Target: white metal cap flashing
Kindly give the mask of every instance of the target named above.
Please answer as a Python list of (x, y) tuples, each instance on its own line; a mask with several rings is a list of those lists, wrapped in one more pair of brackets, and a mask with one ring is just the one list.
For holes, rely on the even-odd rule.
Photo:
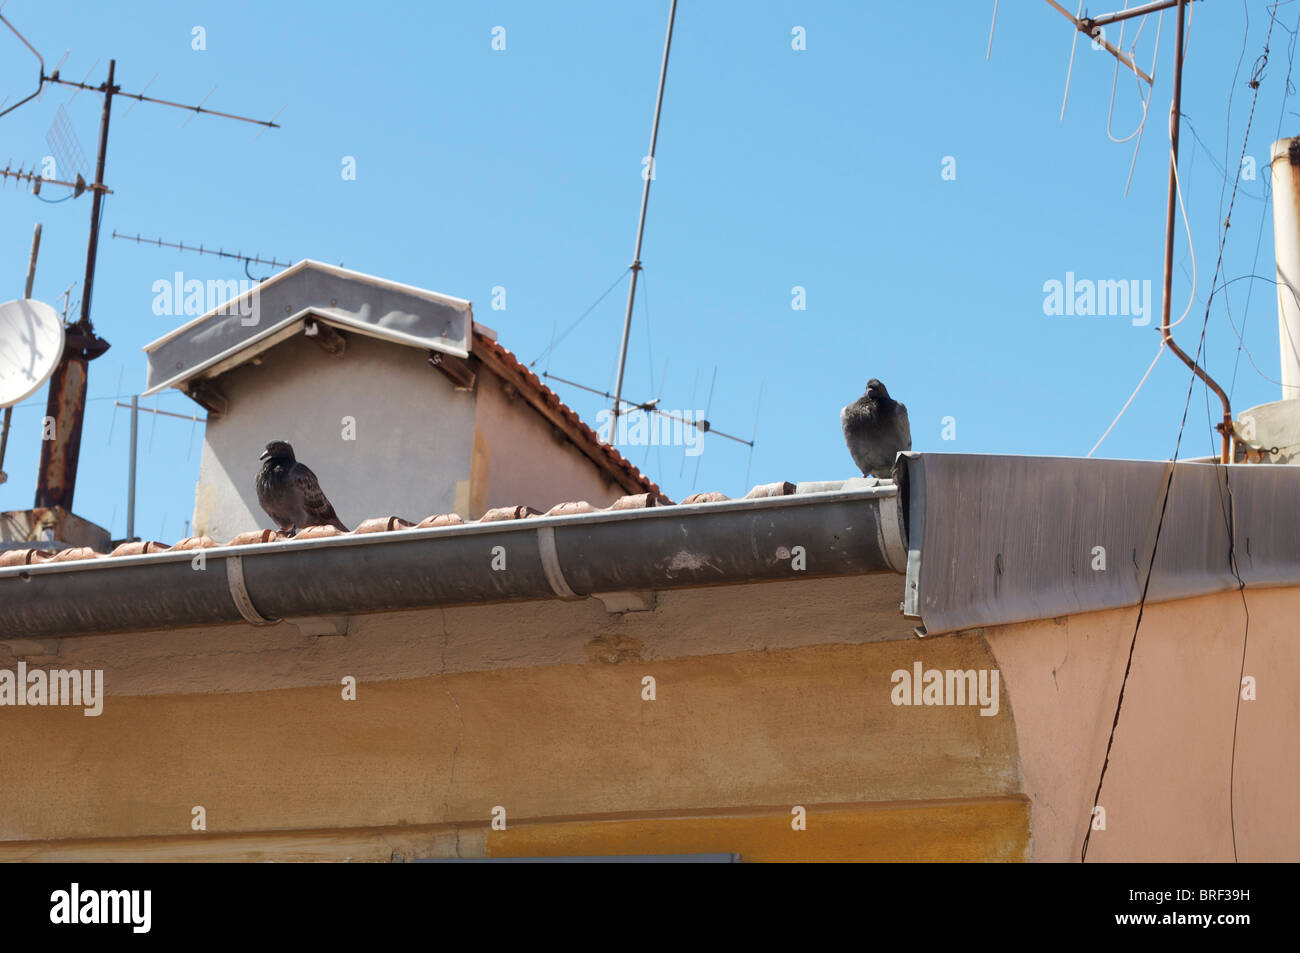
[(305, 260), (223, 302), (187, 324), (146, 345), (148, 368), (146, 396), (192, 379), (212, 375), (277, 344), (310, 314), (326, 322), (393, 343), (467, 357), (471, 346), (472, 312), (468, 301), (311, 260)]

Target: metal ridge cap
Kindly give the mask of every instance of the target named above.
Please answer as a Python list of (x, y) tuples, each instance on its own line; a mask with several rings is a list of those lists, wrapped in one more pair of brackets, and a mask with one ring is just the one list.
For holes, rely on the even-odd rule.
[(473, 304), (470, 300), (370, 274), (308, 258), (298, 263), (337, 277), (401, 292), (439, 303), (468, 308)]
[(39, 563), (0, 568), (0, 583), (7, 578), (109, 569), (116, 566), (158, 565), (193, 560), (196, 553), (204, 553), (206, 559), (280, 554), (324, 548), (377, 545), (401, 541), (413, 542), (506, 532), (528, 532), (536, 529), (588, 525), (627, 520), (634, 521), (741, 512), (749, 510), (834, 503), (855, 499), (868, 500), (895, 497), (899, 491), (894, 484), (845, 490), (719, 501), (549, 516), (534, 516), (485, 523), (477, 521), (443, 527), (409, 528), (360, 534), (350, 533), (311, 539), (292, 539), (235, 546), (222, 545), (126, 556)]
[(150, 353), (171, 340), (205, 322), (225, 308), (256, 290), (260, 293), (261, 289), (279, 281), (308, 267), (312, 263), (310, 259), (304, 259), (291, 265), (284, 270), (256, 284), (250, 289), (195, 317), (142, 347), (143, 352)]
[(174, 386), (180, 381), (187, 380), (215, 365), (244, 350), (252, 350), (263, 341), (297, 322), (303, 321), (313, 314), (314, 308), (307, 307), (270, 324), (245, 340), (155, 384), (146, 388), (139, 396), (149, 396)]
[(255, 284), (249, 289), (196, 317), (143, 346), (142, 351), (149, 353), (183, 333), (196, 327), (254, 292), (260, 293), (266, 288), (304, 270), (315, 270), (340, 278), (404, 293), (437, 303), (468, 310), (472, 304), (469, 300), (342, 267), (307, 258), (294, 263), (283, 270)]

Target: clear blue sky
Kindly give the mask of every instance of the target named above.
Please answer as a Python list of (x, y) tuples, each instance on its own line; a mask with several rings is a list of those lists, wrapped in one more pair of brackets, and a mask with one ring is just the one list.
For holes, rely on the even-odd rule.
[[(760, 384), (765, 386), (749, 483), (855, 476), (839, 430), (838, 412), (875, 375), (909, 406), (914, 450), (1085, 455), (1105, 429), (1157, 352), (1174, 17), (1165, 15), (1155, 91), (1130, 194), (1123, 196), (1133, 145), (1110, 143), (1105, 129), (1115, 61), (1080, 38), (1065, 121), (1058, 121), (1073, 30), (1045, 2), (1002, 2), (991, 62), (984, 61), (992, 2), (680, 2), (669, 70), (626, 395), (687, 410), (697, 369), (699, 409), (716, 365), (713, 425), (748, 436)], [(114, 104), (93, 322), (114, 347), (93, 365), (75, 511), (124, 535), (128, 420), (109, 397), (144, 389), (144, 346), (182, 321), (152, 314), (153, 282), (179, 271), (198, 279), (243, 277), (240, 265), (111, 240), (113, 229), (297, 259), (310, 257), (473, 300), (477, 316), (526, 362), (538, 356), (630, 263), (668, 2), (103, 3), (9, 0), (2, 9), (53, 66), (68, 48), (63, 76), (100, 83), (113, 56), (121, 88), (214, 108), (281, 121), (258, 139), (253, 126), (118, 99)], [(1194, 4), (1183, 108), (1204, 146), (1185, 133), (1182, 174), (1196, 255), (1198, 301), (1177, 334), (1194, 350), (1217, 250), (1223, 166), (1235, 168), (1250, 105), (1250, 68), (1262, 49), (1269, 2), (1213, 0)], [(1262, 174), (1241, 184), (1223, 271), (1228, 279), (1251, 273), (1261, 223), (1257, 273), (1274, 276), (1266, 172), (1271, 140), (1300, 131), (1300, 96), (1282, 97), (1299, 4), (1281, 6), (1248, 146)], [(35, 296), (53, 302), (83, 271), (90, 198), (47, 205), (10, 183), (0, 191), (0, 299), (20, 298), (33, 223), (45, 223)], [(143, 416), (137, 534), (172, 541), (191, 517), (202, 433), (186, 422)], [(1098, 455), (1153, 459), (1171, 455), (1190, 373), (1167, 353)], [(1070, 271), (1080, 278), (1152, 281), (1152, 321), (1043, 314), (1044, 283)], [(551, 371), (602, 388), (612, 385), (626, 291), (621, 284), (552, 355)], [(1220, 296), (1210, 314), (1207, 363), (1241, 409), (1281, 396), (1241, 355)], [(1226, 300), (1263, 374), (1278, 377), (1275, 287), (1269, 282), (1237, 281)], [(45, 390), (16, 409), (0, 509), (31, 507)], [(0, 120), (0, 161), (38, 163), (49, 151), (44, 134), (71, 90), (56, 88)], [(710, 436), (696, 487), (743, 494), (748, 449)], [(692, 491), (695, 460), (674, 449), (629, 452), (677, 500)], [(12, 102), (34, 89), (35, 61), (8, 35), (0, 37), (0, 95)], [(92, 163), (100, 99), (81, 92), (66, 109)], [(1141, 118), (1136, 83), (1121, 74), (1112, 131), (1127, 136)], [(1214, 450), (1200, 389), (1194, 395), (1182, 457)], [(1180, 230), (1174, 316), (1186, 307), (1192, 265)], [(557, 384), (559, 394), (591, 423), (605, 402)], [(1137, 59), (1149, 68), (1155, 17), (1142, 33)], [(173, 391), (157, 405), (186, 414), (198, 408)], [(507, 288), (507, 310), (491, 310), (491, 288)], [(793, 286), (806, 287), (806, 311), (791, 309)], [(356, 157), (356, 181), (342, 179), (343, 156)], [(493, 27), (506, 28), (506, 51), (491, 49)], [(793, 27), (805, 28), (807, 50), (791, 50)], [(206, 30), (206, 51), (192, 50), (193, 27)], [(941, 439), (945, 416), (956, 419), (956, 440)], [(942, 178), (944, 156), (955, 158), (955, 180)]]

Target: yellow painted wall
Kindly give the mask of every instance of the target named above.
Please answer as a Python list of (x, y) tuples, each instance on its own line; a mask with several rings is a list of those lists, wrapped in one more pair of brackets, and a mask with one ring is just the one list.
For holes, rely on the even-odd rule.
[[(1020, 792), (1013, 723), (1004, 697), (1004, 717), (980, 717), (976, 708), (910, 708), (891, 704), (889, 673), (921, 656), (929, 666), (964, 668), (987, 666), (992, 661), (980, 639), (803, 647), (614, 664), (604, 661), (499, 669), (359, 684), (357, 701), (343, 701), (337, 685), (250, 692), (109, 696), (98, 719), (71, 709), (10, 708), (1, 712), (0, 764), (23, 766), (0, 775), (0, 859), (132, 858), (141, 856), (292, 857), (387, 859), (384, 852), (461, 854), (541, 853), (738, 851), (751, 859), (1024, 859), (1028, 850), (1028, 810)], [(808, 831), (792, 832), (790, 807), (809, 808)], [(190, 832), (191, 808), (206, 808), (207, 833)], [(507, 831), (488, 832), (493, 807), (507, 811)], [(645, 675), (656, 678), (656, 700), (641, 699)]]

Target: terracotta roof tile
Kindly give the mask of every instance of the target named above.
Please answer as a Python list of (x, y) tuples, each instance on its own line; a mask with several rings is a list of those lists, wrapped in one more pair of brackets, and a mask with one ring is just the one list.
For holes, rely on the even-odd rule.
[(354, 533), (361, 534), (392, 531), (411, 527), (416, 524), (397, 516), (369, 518), (355, 528)]
[(419, 522), (416, 527), (421, 529), (457, 525), (463, 524), (465, 522), (458, 514), (453, 513), (449, 514), (440, 514), (427, 517)]
[(484, 513), (478, 522), (489, 522), (519, 519), (543, 515), (541, 511), (525, 505), (492, 508)]
[(53, 561), (60, 562), (84, 560), (91, 559), (108, 558), (105, 554), (99, 553), (93, 549), (88, 547), (76, 547), (62, 550), (54, 555)]
[(285, 538), (273, 530), (266, 529), (241, 533), (231, 539), (227, 545), (233, 546), (248, 545), (273, 541), (278, 538)]
[(11, 549), (0, 551), (0, 568), (52, 561), (56, 553), (46, 550), (28, 549)]
[[(137, 541), (119, 544), (109, 556), (84, 547), (66, 549), (56, 553), (37, 549), (16, 549), (0, 550), (0, 568), (37, 564), (53, 561), (64, 562), (231, 546), (263, 544), (286, 540), (290, 538), (274, 530), (260, 529), (241, 533), (223, 544), (207, 536), (185, 538), (171, 546), (155, 541)], [(585, 501), (566, 501), (556, 504), (545, 513), (526, 505), (506, 506), (489, 509), (477, 522), (511, 521), (546, 516), (567, 516), (675, 505), (656, 490), (624, 496), (602, 509)], [(468, 522), (455, 513), (429, 515), (415, 524), (399, 516), (373, 517), (362, 522), (349, 534), (331, 526), (304, 526), (293, 539), (299, 540), (456, 526)], [(785, 481), (755, 486), (745, 495), (746, 500), (787, 495), (795, 492), (796, 485)], [(680, 505), (716, 503), (730, 500), (724, 493), (702, 492), (687, 497)]]
[(181, 540), (173, 545), (172, 549), (177, 550), (189, 550), (205, 548), (213, 548), (221, 545), (210, 537), (205, 536), (199, 537), (189, 537)]
[(293, 538), (298, 539), (310, 539), (346, 535), (346, 533), (331, 525), (318, 525), (316, 526), (307, 526), (300, 529)]
[(682, 505), (704, 503), (721, 502), (729, 499), (725, 495), (717, 492), (702, 492), (693, 494), (682, 501)]
[(667, 497), (654, 493), (646, 493), (621, 497), (608, 508), (614, 510), (639, 509), (664, 504), (671, 505)]
[(756, 486), (748, 492), (744, 498), (749, 499), (790, 495), (796, 491), (796, 485), (787, 481)]
[(557, 504), (545, 513), (546, 516), (560, 516), (575, 515), (598, 512), (598, 508), (593, 506), (586, 501), (575, 501), (573, 502), (564, 502)]
[(153, 541), (142, 541), (138, 540), (123, 543), (116, 547), (109, 555), (114, 556), (125, 556), (149, 554), (166, 551), (170, 549), (168, 545)]

